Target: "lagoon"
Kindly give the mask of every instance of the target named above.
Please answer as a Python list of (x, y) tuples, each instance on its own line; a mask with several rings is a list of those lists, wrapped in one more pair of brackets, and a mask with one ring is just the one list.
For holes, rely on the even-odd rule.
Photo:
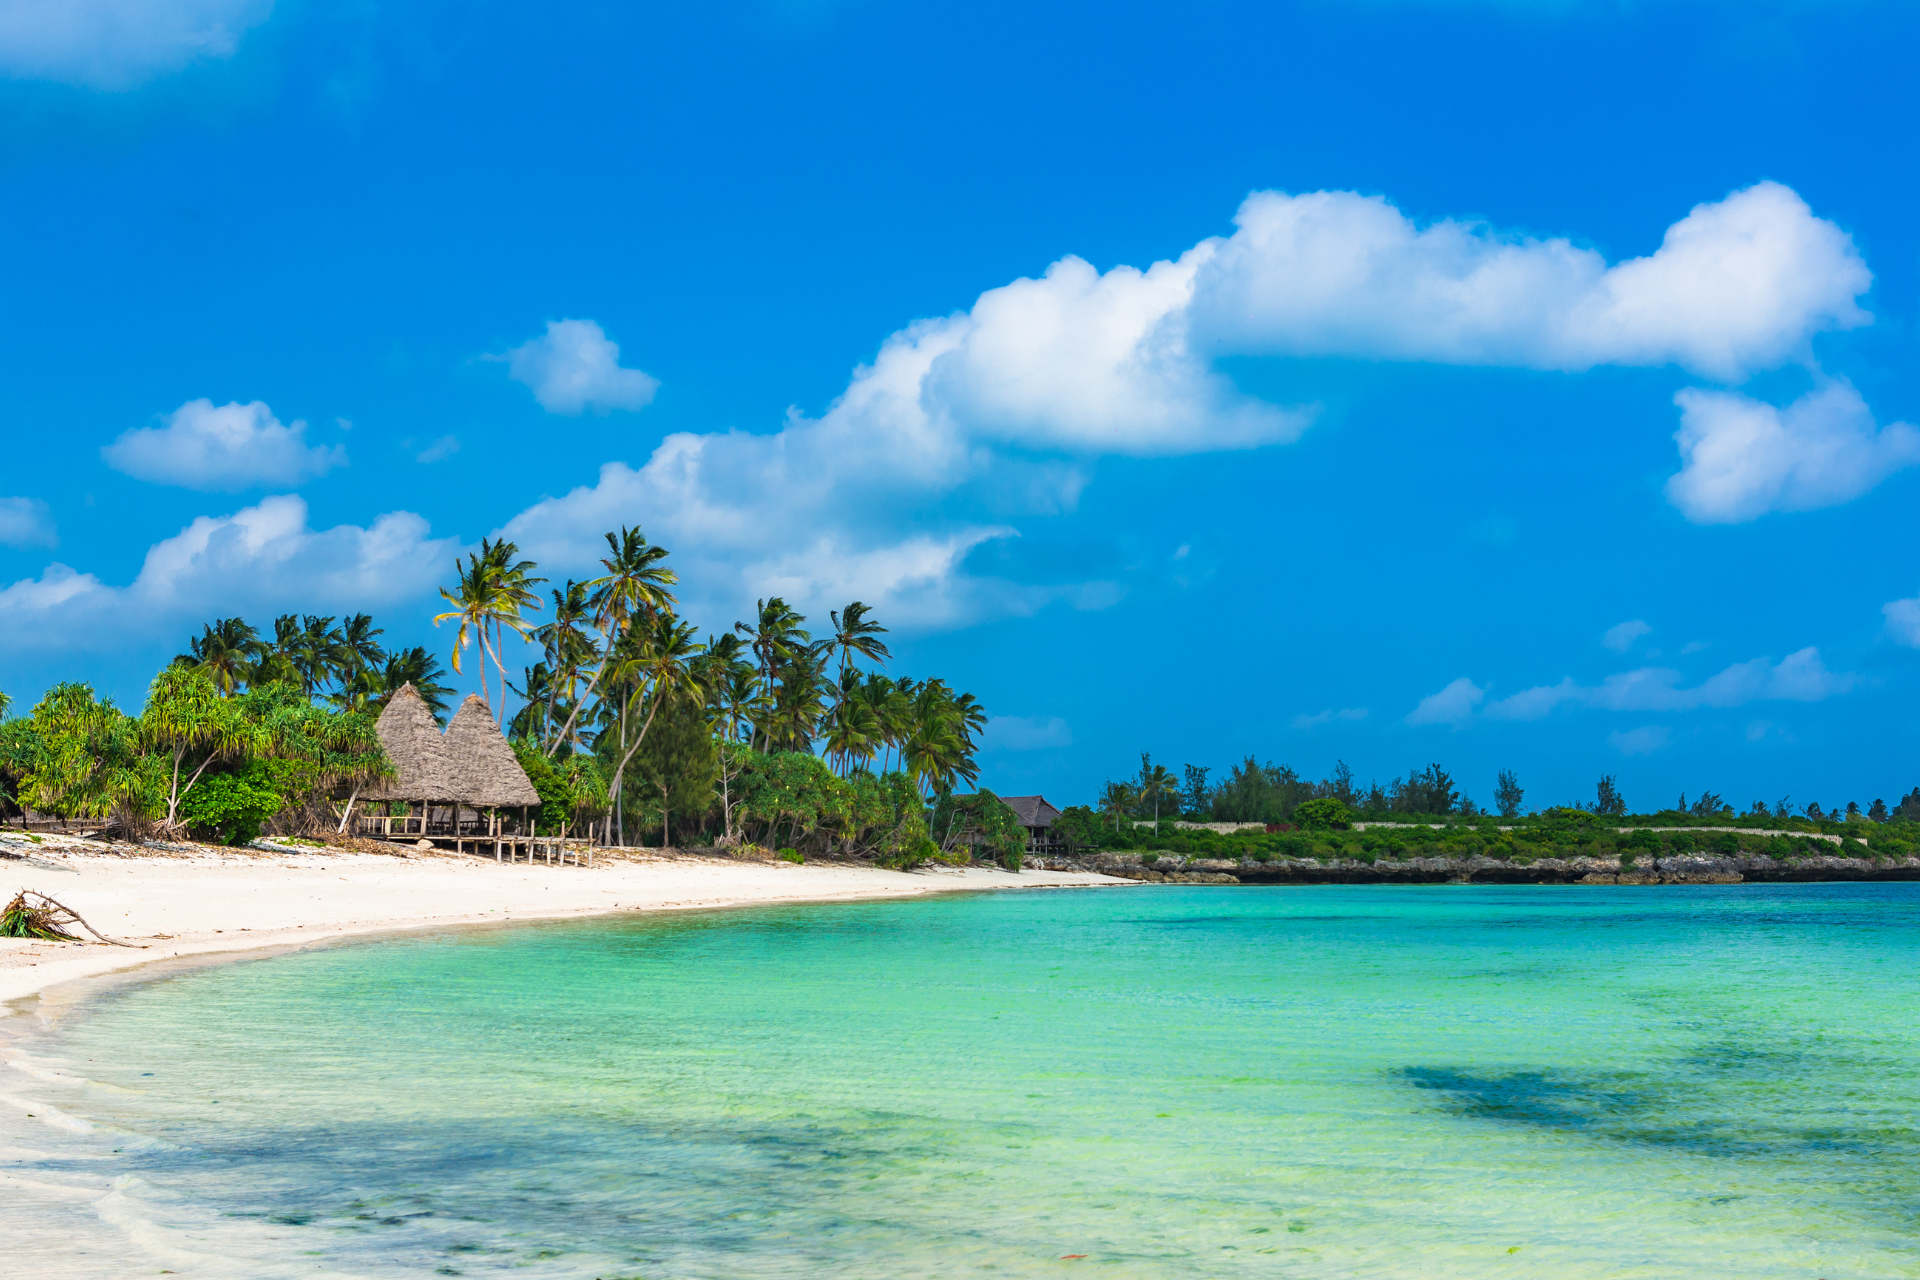
[(1617, 887), (1161, 887), (1043, 891), (642, 916), (396, 935), (177, 973), (114, 989), (31, 1033), (11, 1027), (7, 1173), (25, 1192), (0, 1214), (22, 1269), (38, 1274), (660, 1277), (834, 1276), (1875, 1277), (1920, 1275), (1920, 885), (1855, 884)]

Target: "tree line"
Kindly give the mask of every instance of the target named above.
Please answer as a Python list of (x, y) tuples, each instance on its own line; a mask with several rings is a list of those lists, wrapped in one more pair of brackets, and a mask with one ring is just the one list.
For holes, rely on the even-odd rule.
[[(859, 600), (833, 611), (817, 635), (783, 598), (758, 600), (752, 619), (702, 639), (677, 610), (677, 576), (666, 550), (628, 527), (607, 534), (598, 574), (553, 586), (510, 540), (489, 540), (458, 562), (435, 625), (451, 624), (448, 662), (463, 675), (474, 659), (483, 694), (542, 800), (535, 828), (550, 835), (592, 831), (611, 842), (753, 844), (908, 864), (929, 857), (969, 858), (980, 844), (1017, 859), (1011, 813), (988, 793), (955, 797), (978, 780), (977, 743), (988, 717), (977, 699), (940, 679), (887, 675), (887, 630)], [(452, 692), (438, 658), (420, 646), (388, 652), (371, 616), (281, 615), (264, 631), (237, 617), (216, 619), (153, 681), (141, 712), (126, 714), (84, 684), (57, 685), (26, 716), (12, 719), (0, 694), (0, 806), (109, 821), (130, 832), (249, 834), (263, 824), (278, 829), (343, 828), (357, 791), (391, 771), (373, 729), (379, 712), (408, 683), (443, 722)], [(512, 672), (505, 649), (509, 635), (536, 647), (537, 660)]]
[[(1358, 784), (1351, 768), (1339, 760), (1327, 776), (1315, 781), (1284, 764), (1264, 763), (1250, 754), (1216, 780), (1212, 768), (1186, 763), (1177, 775), (1143, 751), (1138, 774), (1105, 783), (1090, 810), (1117, 832), (1123, 822), (1158, 822), (1167, 816), (1190, 822), (1290, 824), (1302, 806), (1316, 800), (1332, 801), (1361, 820), (1385, 821), (1397, 818), (1497, 816), (1511, 820), (1548, 809), (1580, 809), (1601, 816), (1626, 816), (1630, 811), (1615, 775), (1600, 775), (1591, 800), (1527, 808), (1527, 793), (1514, 770), (1502, 768), (1495, 776), (1490, 810), (1474, 802), (1455, 775), (1437, 762), (1413, 769), (1384, 783)], [(1742, 810), (1716, 791), (1702, 789), (1691, 801), (1683, 792), (1672, 807), (1647, 811), (1697, 818), (1804, 818), (1811, 821), (1920, 821), (1920, 786), (1890, 805), (1878, 797), (1864, 809), (1855, 801), (1825, 809), (1817, 800), (1797, 805), (1789, 795), (1773, 801), (1755, 800)]]

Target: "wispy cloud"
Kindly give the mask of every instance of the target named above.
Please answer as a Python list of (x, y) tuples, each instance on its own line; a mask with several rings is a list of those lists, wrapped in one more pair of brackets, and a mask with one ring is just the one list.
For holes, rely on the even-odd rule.
[(439, 438), (417, 453), (414, 458), (418, 463), (429, 464), (443, 460), (458, 452), (460, 447), (459, 442), (454, 435), (449, 434)]
[(1883, 605), (1886, 633), (1899, 644), (1920, 648), (1920, 597), (1899, 599)]
[(1665, 747), (1668, 743), (1670, 735), (1667, 726), (1647, 725), (1630, 730), (1612, 732), (1608, 738), (1608, 743), (1624, 755), (1630, 756), (1651, 754)]
[(1459, 728), (1468, 723), (1487, 692), (1467, 677), (1459, 677), (1439, 691), (1421, 700), (1414, 710), (1405, 717), (1405, 722), (1410, 725), (1446, 724)]
[(199, 60), (231, 57), (245, 32), (268, 18), (273, 0), (10, 0), (0, 7), (0, 73), (17, 78), (47, 80), (109, 90), (128, 89)]
[(1293, 719), (1292, 726), (1296, 729), (1306, 730), (1335, 721), (1357, 721), (1365, 718), (1368, 714), (1368, 708), (1347, 708), (1345, 709), (1328, 709), (1312, 714), (1300, 714)]
[(19, 548), (56, 546), (58, 541), (56, 529), (47, 503), (41, 500), (25, 497), (0, 497), (0, 545)]
[(1650, 633), (1651, 627), (1642, 620), (1632, 620), (1617, 624), (1606, 631), (1601, 638), (1601, 645), (1618, 653), (1624, 653), (1640, 637)]
[(1756, 701), (1775, 700), (1813, 702), (1847, 692), (1857, 683), (1854, 675), (1827, 671), (1816, 648), (1808, 647), (1773, 663), (1764, 657), (1729, 666), (1699, 685), (1682, 686), (1683, 674), (1670, 668), (1642, 668), (1609, 676), (1598, 685), (1583, 685), (1569, 678), (1555, 685), (1533, 687), (1486, 706), (1488, 718), (1511, 720), (1542, 719), (1564, 705), (1616, 711), (1684, 711), (1702, 708), (1728, 708)]

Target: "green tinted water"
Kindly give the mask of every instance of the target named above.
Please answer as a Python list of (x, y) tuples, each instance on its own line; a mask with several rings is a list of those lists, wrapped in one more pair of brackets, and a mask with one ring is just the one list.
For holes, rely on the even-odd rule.
[[(1920, 885), (1809, 885), (1606, 890), (1478, 887), (1136, 888), (831, 905), (453, 932), (317, 950), (189, 973), (119, 991), (16, 1049), (15, 1097), (42, 1109), (8, 1166), (66, 1228), (28, 1249), (29, 1270), (58, 1275), (60, 1240), (112, 1240), (91, 1258), (185, 1275), (896, 1276), (1815, 1277), (1920, 1275), (1920, 1071), (1915, 1070)], [(49, 1106), (95, 1126), (87, 1133), (43, 1128)]]

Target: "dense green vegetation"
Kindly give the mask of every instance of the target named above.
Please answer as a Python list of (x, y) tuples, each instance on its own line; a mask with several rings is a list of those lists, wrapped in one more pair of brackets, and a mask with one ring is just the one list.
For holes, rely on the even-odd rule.
[(1479, 807), (1466, 793), (1456, 777), (1436, 762), (1387, 782), (1359, 786), (1351, 770), (1341, 761), (1327, 778), (1313, 782), (1289, 767), (1245, 758), (1216, 783), (1209, 768), (1188, 764), (1179, 783), (1144, 752), (1137, 776), (1106, 783), (1096, 810), (1075, 818), (1074, 838), (1085, 844), (1137, 842), (1137, 823), (1156, 823), (1174, 808), (1182, 821), (1192, 823), (1258, 823), (1278, 827), (1324, 828), (1362, 823), (1434, 823), (1481, 827), (1497, 816), (1497, 825), (1558, 830), (1566, 824), (1554, 815), (1584, 813), (1611, 826), (1715, 826), (1863, 835), (1879, 830), (1885, 839), (1902, 840), (1902, 832), (1920, 830), (1920, 786), (1890, 806), (1877, 798), (1864, 810), (1857, 802), (1824, 810), (1817, 801), (1796, 808), (1786, 796), (1770, 804), (1756, 800), (1742, 811), (1711, 790), (1699, 792), (1691, 802), (1683, 794), (1674, 806), (1650, 812), (1631, 813), (1613, 775), (1600, 776), (1592, 801), (1567, 803), (1540, 810), (1525, 809), (1525, 790), (1513, 770), (1500, 770), (1495, 781), (1496, 814)]
[[(609, 842), (782, 849), (794, 856), (861, 858), (893, 866), (988, 856), (1017, 866), (1025, 834), (992, 793), (954, 794), (977, 777), (976, 739), (987, 718), (977, 700), (939, 680), (889, 676), (875, 669), (890, 658), (881, 627), (860, 601), (829, 613), (831, 631), (816, 638), (781, 598), (760, 601), (753, 620), (701, 642), (677, 613), (667, 552), (626, 528), (607, 535), (601, 575), (550, 590), (512, 543), (487, 541), (461, 562), (438, 623), (454, 624), (450, 660), (456, 672), (477, 652), (480, 681), (496, 714), (518, 699), (504, 729), (541, 802), (533, 819), (541, 834), (596, 834)], [(263, 829), (309, 833), (344, 827), (346, 808), (366, 784), (391, 772), (372, 727), (390, 697), (409, 682), (444, 722), (449, 694), (439, 662), (420, 647), (388, 654), (371, 617), (281, 616), (265, 635), (239, 617), (215, 620), (152, 683), (144, 710), (131, 716), (83, 685), (56, 686), (26, 716), (7, 720), (8, 701), (0, 695), (0, 809), (100, 821), (129, 835), (183, 835), (241, 843)], [(541, 657), (512, 682), (501, 643), (509, 632), (538, 646)], [(536, 627), (530, 617), (551, 602), (550, 620)]]
[(236, 843), (255, 838), (262, 823), (277, 816), (310, 826), (333, 819), (332, 796), (390, 773), (370, 711), (334, 709), (319, 705), (295, 683), (276, 679), (243, 691), (221, 692), (211, 672), (179, 662), (156, 675), (142, 713), (130, 716), (83, 684), (67, 683), (51, 688), (26, 717), (0, 721), (0, 807), (96, 821), (127, 835), (193, 836)]
[[(1066, 809), (1059, 827), (1075, 845), (1087, 850), (1149, 850), (1196, 858), (1268, 861), (1278, 858), (1353, 859), (1364, 862), (1415, 857), (1486, 857), (1523, 863), (1545, 857), (1589, 856), (1629, 860), (1685, 854), (1762, 854), (1778, 858), (1844, 854), (1880, 858), (1908, 857), (1920, 851), (1920, 824), (1901, 818), (1884, 823), (1790, 821), (1765, 827), (1752, 817), (1720, 820), (1677, 814), (1636, 815), (1625, 819), (1566, 807), (1508, 821), (1486, 816), (1391, 821), (1376, 825), (1277, 825), (1225, 832), (1163, 824), (1157, 835), (1149, 823), (1128, 821), (1119, 829), (1085, 805)], [(1656, 830), (1668, 826), (1703, 828), (1711, 825), (1739, 830)], [(1845, 836), (1841, 844), (1817, 837), (1822, 834)]]

